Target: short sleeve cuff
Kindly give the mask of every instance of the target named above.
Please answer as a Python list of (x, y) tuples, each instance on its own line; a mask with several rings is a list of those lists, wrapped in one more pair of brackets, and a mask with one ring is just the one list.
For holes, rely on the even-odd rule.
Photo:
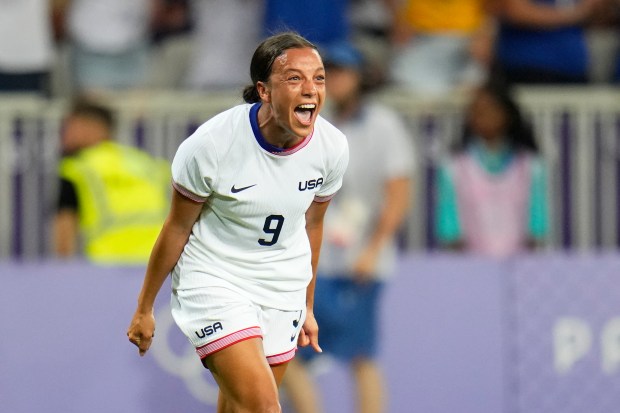
[(207, 198), (197, 195), (190, 191), (185, 188), (179, 184), (173, 181), (172, 184), (175, 189), (176, 190), (182, 195), (187, 198), (195, 202), (202, 203), (206, 202)]
[(318, 196), (318, 195), (314, 197), (314, 202), (320, 202), (318, 203), (326, 202), (330, 201), (335, 195), (336, 194), (330, 194), (332, 195), (324, 196)]

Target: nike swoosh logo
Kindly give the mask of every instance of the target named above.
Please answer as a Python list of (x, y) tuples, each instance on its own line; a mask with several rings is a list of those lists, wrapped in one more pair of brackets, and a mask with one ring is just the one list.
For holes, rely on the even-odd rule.
[(235, 188), (234, 184), (231, 188), (231, 192), (233, 193), (237, 193), (250, 188), (257, 185), (258, 184), (254, 184), (245, 187), (237, 188)]
[(300, 314), (298, 319), (293, 321), (293, 326), (295, 330), (294, 331), (290, 339), (291, 342), (293, 342), (297, 333), (297, 328), (301, 319), (303, 313), (300, 309)]

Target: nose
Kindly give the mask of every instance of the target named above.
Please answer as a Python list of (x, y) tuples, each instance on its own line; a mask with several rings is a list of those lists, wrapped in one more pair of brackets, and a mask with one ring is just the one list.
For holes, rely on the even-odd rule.
[(305, 96), (312, 96), (316, 95), (317, 91), (316, 85), (312, 79), (308, 79), (304, 81), (302, 89), (302, 94)]

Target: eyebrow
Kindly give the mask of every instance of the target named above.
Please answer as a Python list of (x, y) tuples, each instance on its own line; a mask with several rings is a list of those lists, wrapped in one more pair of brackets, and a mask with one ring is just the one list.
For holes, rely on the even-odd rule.
[[(302, 69), (292, 68), (287, 68), (282, 71), (283, 74), (298, 73), (303, 73), (303, 71)], [(317, 67), (314, 71), (314, 73), (319, 72), (323, 72), (325, 71), (325, 67), (323, 66), (319, 66), (321, 67)]]

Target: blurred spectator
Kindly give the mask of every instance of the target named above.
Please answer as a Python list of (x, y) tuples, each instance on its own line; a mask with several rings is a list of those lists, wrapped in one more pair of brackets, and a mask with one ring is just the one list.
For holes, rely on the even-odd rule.
[(56, 0), (1, 0), (0, 5), (0, 92), (34, 92), (46, 95), (50, 92), (49, 88), (50, 74), (54, 57), (52, 19), (52, 4)]
[(95, 91), (139, 88), (146, 85), (149, 73), (150, 46), (150, 37), (152, 25), (160, 0), (70, 0), (67, 8), (66, 29), (71, 48), (71, 61), (76, 93), (83, 93)]
[(161, 0), (154, 3), (155, 8), (153, 21), (152, 40), (156, 43), (168, 37), (178, 34), (183, 34), (191, 31), (192, 23), (190, 16), (190, 0)]
[(390, 34), (392, 22), (392, 16), (386, 0), (350, 0), (348, 8), (348, 14), (352, 32), (354, 36), (359, 35), (363, 37), (372, 37), (386, 39)]
[(351, 39), (360, 49), (367, 59), (368, 69), (367, 75), (373, 78), (372, 82), (383, 83), (387, 80), (387, 77), (391, 63), (391, 47), (390, 38), (393, 22), (393, 17), (387, 4), (386, 0), (351, 0), (349, 8), (349, 19), (351, 26)]
[(586, 29), (586, 34), (589, 62), (589, 69), (588, 78), (590, 83), (594, 83), (601, 84), (613, 82), (617, 54), (620, 50), (620, 0), (604, 0), (604, 2), (589, 20)]
[(316, 0), (312, 1), (296, 0), (265, 0), (264, 36), (285, 30), (294, 30), (315, 44), (325, 47), (330, 44), (348, 40), (350, 35), (350, 23), (348, 17), (349, 0)]
[(184, 85), (189, 63), (189, 57), (192, 51), (192, 45), (191, 41), (193, 28), (192, 10), (190, 6), (190, 0), (161, 0), (156, 6), (153, 28), (151, 35), (151, 40), (153, 44), (151, 69), (149, 86), (159, 89), (178, 89)]
[(110, 264), (131, 264), (146, 263), (167, 212), (170, 178), (169, 163), (154, 159), (149, 155), (135, 148), (120, 145), (111, 139), (113, 131), (113, 115), (107, 108), (91, 102), (83, 101), (77, 103), (69, 114), (64, 125), (62, 140), (64, 155), (59, 165), (60, 189), (57, 212), (54, 222), (54, 248), (57, 256), (70, 257), (80, 253), (79, 240), (81, 234), (85, 256), (94, 262)]
[(248, 68), (250, 64), (250, 59), (256, 46), (259, 42), (261, 34), (261, 24), (263, 13), (263, 0), (195, 0), (191, 3), (195, 26), (192, 37), (192, 48), (190, 57), (189, 70), (186, 81), (186, 87), (193, 89), (217, 89), (238, 88), (246, 84), (249, 77)]
[(486, 0), (457, 0), (447, 1), (425, 0), (386, 0), (390, 5), (394, 18), (394, 26), (392, 38), (394, 50), (391, 78), (398, 86), (402, 86), (412, 91), (432, 96), (444, 95), (459, 89), (470, 89), (481, 83), (486, 77), (488, 66), (491, 62), (495, 30), (494, 19), (492, 19), (490, 2)]
[[(610, 6), (613, 11), (613, 15), (612, 20), (616, 30), (617, 35), (617, 39), (620, 39), (620, 0), (610, 0)], [(616, 53), (616, 57), (615, 68), (613, 77), (613, 81), (618, 84), (620, 84), (620, 44), (617, 44)]]
[(615, 58), (614, 66), (613, 75), (612, 79), (615, 84), (620, 84), (620, 0), (609, 0), (608, 5), (610, 13), (609, 20), (615, 30), (616, 39), (616, 49), (614, 54)]
[[(331, 354), (349, 365), (355, 381), (357, 411), (364, 413), (384, 412), (386, 398), (382, 372), (375, 360), (380, 333), (378, 322), (379, 303), (383, 286), (393, 271), (397, 253), (395, 240), (397, 232), (406, 217), (410, 201), (410, 189), (414, 155), (410, 136), (399, 114), (367, 97), (363, 58), (359, 51), (345, 42), (327, 48), (322, 52), (327, 73), (326, 84), (328, 95), (327, 117), (346, 135), (349, 143), (350, 161), (341, 189), (332, 202), (326, 216), (323, 245), (317, 275), (314, 312), (320, 329), (320, 343), (326, 354)], [(321, 357), (301, 349), (298, 357), (289, 364), (284, 384), (297, 413), (317, 413), (321, 411), (317, 393), (303, 360), (312, 356)]]
[(584, 83), (588, 81), (589, 60), (584, 25), (593, 15), (604, 0), (500, 0), (499, 13), (501, 17), (496, 49), (497, 69), (507, 82), (514, 83), (541, 84), (559, 84)]
[(476, 92), (468, 109), (463, 136), (455, 154), (446, 162), (439, 174), (436, 222), (438, 239), (443, 246), (497, 257), (503, 257), (542, 245), (548, 231), (546, 180), (543, 164), (537, 153), (537, 147), (529, 127), (523, 120), (519, 109), (506, 89), (494, 83), (489, 83)]

